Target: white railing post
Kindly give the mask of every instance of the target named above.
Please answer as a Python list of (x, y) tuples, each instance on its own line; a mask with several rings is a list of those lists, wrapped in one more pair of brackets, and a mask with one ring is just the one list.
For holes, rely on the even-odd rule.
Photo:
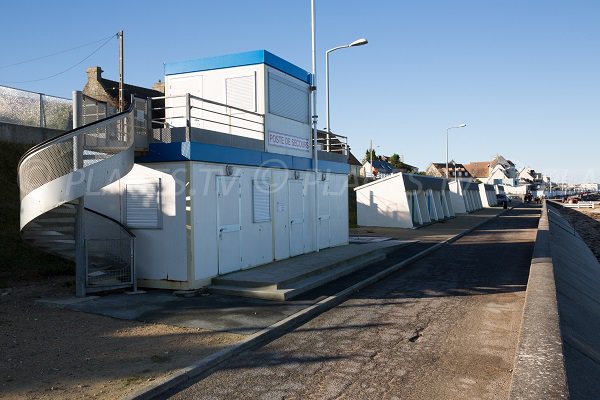
[(185, 106), (186, 110), (185, 119), (186, 117), (185, 137), (188, 142), (190, 141), (191, 121), (191, 107), (190, 94), (186, 92), (185, 102), (186, 102)]

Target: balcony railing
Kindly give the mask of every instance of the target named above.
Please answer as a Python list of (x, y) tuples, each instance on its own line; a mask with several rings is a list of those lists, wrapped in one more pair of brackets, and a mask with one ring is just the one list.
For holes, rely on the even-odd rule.
[(335, 134), (330, 132), (324, 131), (319, 131), (317, 140), (318, 150), (332, 153), (336, 153), (348, 156), (349, 152), (349, 149), (347, 141), (347, 137)]
[[(264, 115), (188, 94), (179, 96), (149, 98), (154, 141), (167, 142), (184, 140), (190, 141), (192, 128), (224, 133), (252, 138), (253, 139), (264, 140)], [(182, 130), (183, 138), (176, 133)]]
[[(166, 143), (197, 140), (217, 143), (226, 143), (219, 134), (234, 135), (236, 144), (241, 146), (264, 150), (265, 130), (265, 115), (195, 96), (188, 93), (184, 95), (155, 97), (148, 99), (149, 126), (151, 130), (150, 141)], [(346, 137), (323, 131), (319, 131), (317, 141), (317, 150), (348, 156), (349, 150)]]

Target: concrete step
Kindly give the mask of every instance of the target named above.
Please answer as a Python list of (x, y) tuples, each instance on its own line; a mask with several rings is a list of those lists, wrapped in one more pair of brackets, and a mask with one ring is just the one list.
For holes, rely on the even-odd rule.
[[(284, 262), (292, 262), (292, 266), (282, 267), (285, 271), (278, 270), (276, 274), (272, 269), (267, 273), (260, 273), (261, 267), (220, 276), (213, 278), (211, 284), (221, 286), (237, 286), (246, 288), (250, 287), (260, 289), (279, 289), (288, 287), (295, 282), (304, 281), (312, 276), (319, 275), (338, 268), (342, 269), (347, 266), (360, 265), (363, 261), (370, 262), (374, 254), (381, 254), (385, 256), (399, 247), (407, 244), (407, 242), (403, 242), (394, 245), (369, 249), (359, 254), (351, 254), (333, 258), (328, 261), (318, 262), (313, 263), (309, 266), (304, 265), (300, 266), (293, 265), (293, 261), (297, 259), (299, 260), (308, 254), (284, 260)], [(276, 261), (273, 265), (278, 264)]]
[(236, 296), (256, 298), (267, 300), (283, 301), (291, 299), (305, 292), (352, 273), (366, 267), (371, 264), (379, 262), (385, 259), (387, 253), (394, 247), (387, 251), (374, 251), (349, 259), (342, 260), (339, 262), (314, 270), (309, 273), (298, 276), (291, 277), (275, 284), (270, 284), (266, 283), (261, 286), (256, 282), (249, 282), (249, 285), (244, 286), (242, 281), (237, 280), (230, 280), (219, 278), (213, 279), (213, 283), (209, 288), (210, 292)]

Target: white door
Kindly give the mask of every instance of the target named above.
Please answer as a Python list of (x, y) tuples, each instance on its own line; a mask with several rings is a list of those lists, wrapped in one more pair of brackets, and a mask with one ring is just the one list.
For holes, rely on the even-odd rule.
[(319, 249), (330, 247), (330, 200), (329, 191), (330, 189), (329, 182), (325, 181), (321, 181), (318, 185), (318, 205), (319, 241)]
[(289, 196), (289, 203), (290, 249), (290, 256), (295, 256), (304, 253), (304, 204), (303, 181), (299, 180), (288, 180)]
[(218, 246), (218, 270), (219, 274), (223, 274), (241, 269), (242, 268), (241, 245), (241, 185), (239, 177), (235, 177), (217, 176), (217, 224)]

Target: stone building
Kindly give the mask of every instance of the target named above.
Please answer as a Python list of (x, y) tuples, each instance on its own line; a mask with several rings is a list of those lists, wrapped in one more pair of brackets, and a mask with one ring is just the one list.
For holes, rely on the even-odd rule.
[[(102, 77), (103, 70), (98, 66), (87, 68), (87, 75), (88, 79), (83, 89), (83, 94), (96, 100), (104, 102), (115, 109), (118, 108), (119, 90), (119, 82), (107, 79)], [(152, 89), (137, 86), (125, 83), (124, 86), (124, 93), (125, 107), (127, 107), (132, 94), (138, 97), (143, 98), (164, 96), (164, 83), (159, 81), (153, 85)]]

